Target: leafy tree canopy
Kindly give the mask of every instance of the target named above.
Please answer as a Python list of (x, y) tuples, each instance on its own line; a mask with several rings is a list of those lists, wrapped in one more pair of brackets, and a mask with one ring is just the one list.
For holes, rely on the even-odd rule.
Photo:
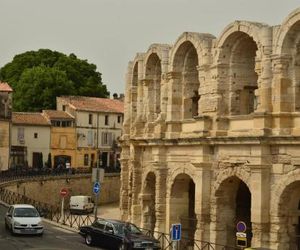
[(102, 82), (101, 73), (97, 72), (96, 66), (89, 63), (85, 60), (78, 59), (74, 54), (66, 55), (65, 54), (47, 49), (41, 49), (37, 51), (29, 51), (15, 56), (13, 60), (0, 69), (0, 77), (1, 81), (8, 82), (14, 90), (13, 97), (13, 109), (16, 111), (40, 111), (43, 109), (55, 109), (56, 105), (56, 96), (65, 95), (76, 95), (98, 97), (108, 97), (109, 93), (106, 87)]

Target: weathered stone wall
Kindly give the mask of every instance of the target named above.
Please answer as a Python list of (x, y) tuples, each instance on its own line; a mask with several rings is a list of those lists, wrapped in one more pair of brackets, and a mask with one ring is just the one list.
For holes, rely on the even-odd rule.
[(143, 227), (168, 232), (172, 223), (182, 222), (183, 235), (226, 245), (235, 245), (236, 222), (243, 221), (247, 224), (248, 245), (270, 249), (287, 250), (296, 249), (297, 237), (300, 233), (300, 103), (299, 99), (300, 87), (299, 63), (300, 55), (300, 9), (296, 9), (281, 25), (272, 27), (266, 24), (242, 21), (236, 21), (228, 25), (218, 38), (211, 35), (188, 32), (183, 33), (173, 45), (157, 44), (151, 45), (147, 52), (137, 54), (133, 61), (128, 64), (125, 104), (124, 134), (122, 138), (121, 211), (123, 219), (128, 219)]
[[(92, 184), (90, 176), (73, 176), (68, 178), (64, 177), (56, 177), (38, 178), (31, 180), (26, 180), (14, 181), (6, 184), (2, 184), (1, 186), (5, 185), (5, 188), (11, 191), (25, 195), (30, 198), (39, 201), (55, 205), (59, 205), (61, 201), (60, 191), (62, 188), (66, 188), (69, 190), (69, 194), (66, 200), (68, 202), (70, 196), (75, 195), (87, 195), (94, 196), (92, 189), (93, 184)], [(120, 174), (110, 174), (105, 176), (103, 183), (101, 185), (101, 190), (99, 198), (99, 204), (111, 203), (119, 201), (120, 185)]]

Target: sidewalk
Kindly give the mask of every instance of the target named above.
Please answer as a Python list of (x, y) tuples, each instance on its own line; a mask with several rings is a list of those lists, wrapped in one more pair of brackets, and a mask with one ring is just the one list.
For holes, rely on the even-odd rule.
[(112, 219), (117, 219), (119, 220), (121, 216), (120, 215), (119, 203), (114, 203), (110, 204), (107, 204), (99, 206), (98, 205), (97, 214), (99, 218)]

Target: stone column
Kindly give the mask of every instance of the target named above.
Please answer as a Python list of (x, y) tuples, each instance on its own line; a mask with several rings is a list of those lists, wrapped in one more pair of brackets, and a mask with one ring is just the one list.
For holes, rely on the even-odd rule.
[(251, 181), (250, 179), (251, 185), (251, 212), (252, 232), (253, 236), (251, 245), (254, 247), (263, 247), (268, 248), (269, 241), (270, 219), (270, 213), (269, 215), (270, 207), (270, 165), (251, 165)]
[(131, 186), (132, 194), (132, 198), (131, 204), (132, 202), (131, 211), (131, 221), (135, 224), (139, 226), (141, 222), (141, 206), (140, 202), (139, 197), (141, 191), (141, 187), (142, 177), (140, 160), (141, 152), (142, 154), (141, 149), (136, 147), (137, 146), (131, 146), (131, 156), (130, 163), (132, 167), (132, 181)]
[(195, 212), (197, 220), (197, 224), (196, 228), (195, 237), (193, 238), (203, 241), (210, 241), (210, 200), (211, 188), (210, 190), (211, 184), (211, 163), (192, 163), (196, 168), (196, 173), (195, 182), (196, 180), (195, 187)]
[(129, 147), (122, 147), (122, 156), (120, 160), (121, 166), (121, 182), (120, 199), (121, 220), (128, 220), (129, 210), (128, 202), (129, 188)]
[(272, 111), (272, 102), (271, 98), (272, 92), (272, 61), (271, 57), (272, 51), (272, 27), (264, 27), (261, 31), (261, 41), (263, 44), (263, 49), (262, 54), (260, 59), (256, 61), (255, 70), (258, 76), (258, 89), (254, 92), (257, 99), (257, 106), (256, 111), (261, 113), (262, 112), (268, 112)]
[(156, 186), (155, 191), (156, 189), (155, 206), (155, 214), (156, 220), (155, 227), (155, 231), (164, 232), (165, 232), (166, 224), (166, 199), (167, 179), (167, 173), (168, 171), (164, 163), (159, 165), (155, 168), (157, 173)]
[(167, 74), (168, 80), (169, 89), (168, 94), (167, 115), (167, 128), (166, 137), (169, 138), (176, 138), (178, 137), (180, 132), (181, 132), (181, 128), (182, 108), (182, 82), (181, 84), (182, 77), (180, 72), (170, 72)]

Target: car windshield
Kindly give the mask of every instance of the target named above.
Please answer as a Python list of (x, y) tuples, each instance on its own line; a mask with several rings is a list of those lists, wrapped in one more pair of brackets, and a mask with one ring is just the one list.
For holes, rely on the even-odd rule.
[(117, 234), (122, 235), (126, 234), (124, 233), (126, 232), (130, 234), (142, 234), (142, 233), (134, 224), (128, 223), (115, 223), (114, 226)]
[(15, 208), (13, 216), (16, 217), (39, 217), (39, 215), (36, 209), (34, 208)]

